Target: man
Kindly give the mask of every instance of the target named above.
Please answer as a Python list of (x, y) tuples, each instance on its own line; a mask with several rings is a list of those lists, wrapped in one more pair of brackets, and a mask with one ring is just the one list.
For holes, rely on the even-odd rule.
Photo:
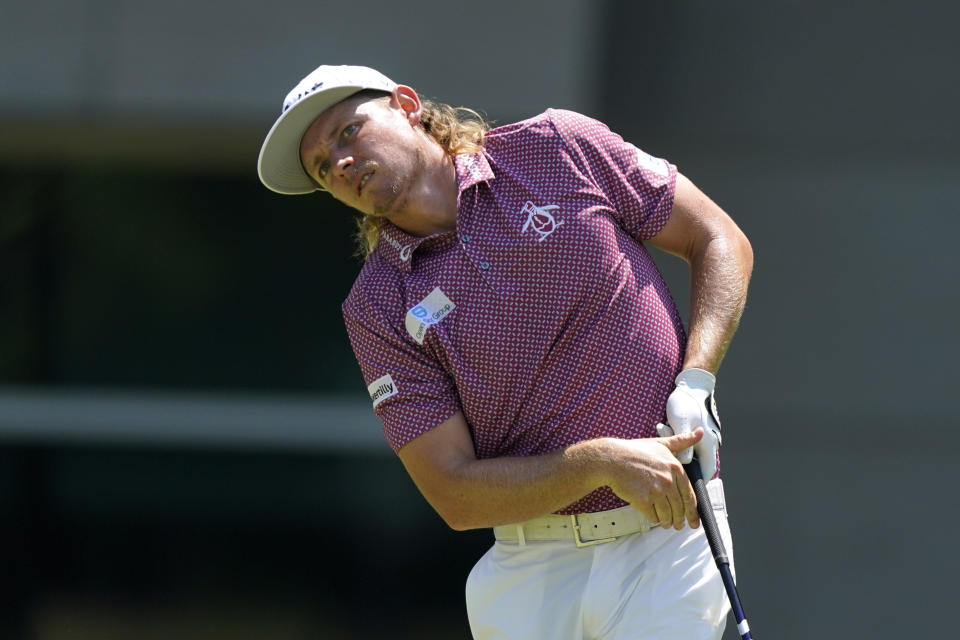
[[(743, 310), (752, 262), (751, 246), (732, 220), (669, 163), (642, 152), (593, 119), (556, 109), (522, 122), (488, 130), (481, 119), (421, 97), (370, 68), (322, 66), (292, 89), (260, 152), (259, 175), (266, 186), (286, 195), (324, 190), (363, 214), (362, 233), (369, 255), (343, 307), (348, 333), (387, 439), (426, 499), (454, 530), (493, 526), (496, 542), (467, 580), (467, 609), (472, 632), (477, 639), (650, 638), (721, 638), (728, 605), (696, 512), (696, 498), (680, 464), (697, 452), (728, 548), (730, 544), (718, 467), (719, 424), (713, 399), (714, 378)], [(690, 263), (692, 297), (688, 339), (668, 290), (644, 244), (681, 256)]]

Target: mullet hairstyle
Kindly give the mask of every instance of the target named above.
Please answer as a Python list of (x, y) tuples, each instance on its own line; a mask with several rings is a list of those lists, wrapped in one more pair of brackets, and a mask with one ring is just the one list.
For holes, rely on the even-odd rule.
[[(434, 139), (450, 155), (477, 153), (482, 150), (487, 132), (491, 125), (475, 110), (464, 107), (456, 107), (421, 97), (422, 115), (418, 126)], [(381, 219), (374, 216), (363, 214), (357, 220), (357, 228), (354, 238), (357, 248), (356, 255), (366, 260), (379, 243)], [(369, 93), (373, 98), (388, 96), (384, 92), (374, 90), (359, 92), (363, 94)]]

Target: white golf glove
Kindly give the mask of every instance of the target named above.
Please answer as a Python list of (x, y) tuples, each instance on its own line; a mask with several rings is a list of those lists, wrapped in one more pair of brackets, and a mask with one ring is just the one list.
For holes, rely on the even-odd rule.
[(697, 444), (678, 453), (677, 458), (684, 464), (689, 464), (695, 452), (699, 462), (704, 480), (710, 480), (716, 475), (718, 467), (717, 451), (721, 443), (720, 422), (714, 398), (715, 376), (702, 369), (691, 368), (683, 371), (676, 377), (676, 388), (668, 398), (666, 407), (667, 425), (658, 426), (659, 435), (666, 436), (693, 431), (700, 427), (704, 428), (704, 436)]

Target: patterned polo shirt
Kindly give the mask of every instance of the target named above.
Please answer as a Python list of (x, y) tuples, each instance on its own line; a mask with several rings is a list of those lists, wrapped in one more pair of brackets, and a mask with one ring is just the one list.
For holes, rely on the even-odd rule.
[[(682, 363), (685, 335), (674, 301), (642, 241), (657, 235), (671, 215), (677, 168), (630, 145), (598, 121), (569, 111), (549, 110), (539, 116), (489, 131), (483, 152), (455, 157), (459, 190), (456, 231), (417, 238), (386, 222), (377, 248), (367, 260), (342, 307), (348, 334), (387, 440), (395, 451), (461, 410), (469, 426), (477, 458), (541, 455), (595, 437), (652, 438)], [(557, 513), (566, 514), (617, 508), (626, 504), (604, 486)]]

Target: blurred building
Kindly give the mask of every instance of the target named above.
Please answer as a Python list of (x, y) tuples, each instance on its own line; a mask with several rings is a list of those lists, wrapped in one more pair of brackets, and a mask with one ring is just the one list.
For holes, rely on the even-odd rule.
[[(338, 311), (359, 267), (350, 242), (352, 214), (323, 196), (279, 197), (260, 186), (254, 169), (259, 146), (289, 88), (319, 63), (367, 64), (441, 101), (475, 107), (502, 124), (557, 106), (593, 115), (653, 154), (668, 158), (735, 217), (754, 243), (757, 270), (744, 323), (721, 372), (719, 396), (726, 427), (724, 463), (743, 595), (757, 633), (803, 639), (824, 628), (856, 637), (950, 634), (943, 611), (959, 561), (943, 539), (956, 524), (946, 456), (959, 437), (950, 404), (957, 318), (960, 85), (955, 80), (957, 7), (947, 3), (690, 3), (675, 5), (605, 1), (446, 3), (223, 2), (12, 1), (0, 13), (0, 572), (0, 638), (466, 638), (461, 586), (469, 568), (490, 543), (489, 532), (451, 533), (422, 499), (379, 434)], [(683, 310), (688, 293), (682, 262), (658, 256)]]

